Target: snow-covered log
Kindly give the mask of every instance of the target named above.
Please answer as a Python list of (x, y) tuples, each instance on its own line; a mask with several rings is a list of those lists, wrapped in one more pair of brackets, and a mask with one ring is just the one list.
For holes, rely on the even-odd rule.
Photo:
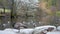
[(49, 25), (45, 26), (41, 26), (34, 28), (37, 29), (43, 29), (54, 28), (53, 30), (56, 30), (56, 27), (54, 26)]
[(54, 26), (46, 25), (48, 26), (44, 26), (36, 27), (34, 30), (34, 34), (41, 34), (41, 32), (46, 33), (49, 31), (56, 31), (56, 27)]

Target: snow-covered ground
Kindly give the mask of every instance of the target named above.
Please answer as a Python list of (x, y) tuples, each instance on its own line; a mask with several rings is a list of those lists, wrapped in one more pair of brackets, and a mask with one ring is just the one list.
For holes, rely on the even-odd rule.
[(34, 29), (20, 29), (20, 34), (32, 34)]
[(34, 29), (21, 29), (19, 30), (15, 29), (7, 28), (3, 30), (0, 30), (0, 34), (32, 34), (32, 33)]
[(7, 31), (0, 31), (0, 34), (17, 34), (15, 32)]
[(0, 34), (17, 34), (18, 30), (16, 29), (15, 29), (8, 28), (4, 30), (0, 30)]
[(55, 31), (53, 32), (47, 32), (47, 34), (60, 34), (60, 31)]
[[(21, 29), (20, 30), (9, 28), (3, 29), (5, 30), (0, 30), (0, 34), (41, 34), (41, 32), (43, 32), (47, 34), (60, 34), (60, 26), (57, 27), (57, 28), (54, 26), (46, 25), (48, 26), (41, 26), (33, 28)], [(48, 31), (46, 30), (50, 27), (55, 28), (51, 31)]]
[(60, 31), (60, 26), (59, 27), (58, 25), (57, 30)]
[(19, 30), (15, 29), (7, 28), (4, 30), (2, 31), (9, 31), (17, 33)]

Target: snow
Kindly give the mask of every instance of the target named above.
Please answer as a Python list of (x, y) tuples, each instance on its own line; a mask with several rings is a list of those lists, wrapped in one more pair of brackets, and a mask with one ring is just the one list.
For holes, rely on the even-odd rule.
[(20, 34), (32, 34), (32, 33), (34, 29), (20, 29)]
[(47, 32), (47, 34), (60, 34), (60, 32), (58, 31), (54, 31), (56, 32)]
[(0, 31), (0, 34), (16, 34), (16, 33), (9, 31)]
[(56, 27), (54, 26), (48, 25), (46, 26), (41, 26), (34, 28), (37, 29), (48, 29), (50, 27), (54, 28), (55, 31), (56, 29)]
[[(17, 29), (7, 28), (3, 30), (0, 30), (0, 34), (33, 34), (31, 33), (36, 34), (40, 34), (42, 31), (47, 34), (60, 34), (60, 31), (57, 31), (55, 26), (47, 25), (45, 26), (41, 26), (33, 28), (22, 29), (18, 30)], [(50, 27), (54, 28), (54, 30), (50, 32), (49, 32), (45, 30), (49, 28)], [(57, 29), (60, 30), (60, 26), (58, 26)]]
[(48, 26), (43, 26), (35, 27), (34, 32), (34, 34), (38, 34), (39, 32), (39, 34), (43, 31), (45, 33), (47, 33), (47, 29), (50, 27), (54, 28), (55, 29), (51, 31), (56, 31), (56, 27), (55, 26), (47, 25)]
[(15, 29), (7, 28), (3, 31), (8, 31), (15, 32), (15, 33), (19, 31), (20, 30)]
[(36, 29), (35, 31), (34, 29), (34, 34), (38, 34), (39, 33), (40, 34), (43, 30), (44, 33), (48, 32), (44, 29)]
[(0, 30), (0, 34), (18, 34), (16, 33), (20, 30), (15, 29), (7, 28), (3, 30)]
[(0, 31), (0, 34), (17, 34), (15, 32), (9, 31)]
[(59, 27), (58, 25), (57, 30), (60, 31), (60, 26)]

